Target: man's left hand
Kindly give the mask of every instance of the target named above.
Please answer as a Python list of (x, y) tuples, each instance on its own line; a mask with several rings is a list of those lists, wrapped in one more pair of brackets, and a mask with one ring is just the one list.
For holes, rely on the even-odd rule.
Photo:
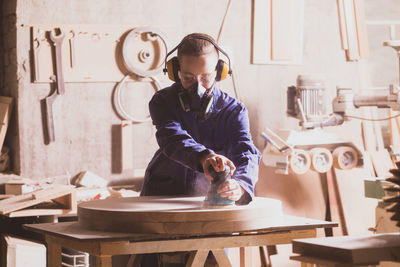
[(240, 199), (244, 192), (244, 190), (235, 179), (230, 179), (222, 183), (218, 188), (217, 193), (222, 197), (228, 198), (228, 199), (236, 201)]

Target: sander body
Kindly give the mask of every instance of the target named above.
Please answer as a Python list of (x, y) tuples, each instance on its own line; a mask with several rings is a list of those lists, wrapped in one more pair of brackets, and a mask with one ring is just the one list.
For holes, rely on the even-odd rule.
[(236, 201), (223, 197), (221, 197), (217, 192), (219, 186), (226, 181), (230, 179), (231, 179), (230, 172), (231, 168), (227, 165), (225, 165), (225, 169), (224, 171), (216, 172), (212, 165), (211, 164), (208, 170), (210, 174), (213, 179), (211, 182), (209, 190), (207, 194), (204, 202), (204, 206), (210, 208), (220, 208), (225, 207), (234, 206), (235, 202)]

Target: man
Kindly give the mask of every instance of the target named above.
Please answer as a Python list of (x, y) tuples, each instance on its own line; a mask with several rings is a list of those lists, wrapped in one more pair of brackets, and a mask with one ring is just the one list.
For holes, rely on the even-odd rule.
[(157, 128), (156, 136), (159, 147), (147, 168), (141, 193), (142, 196), (157, 195), (205, 195), (212, 179), (208, 172), (210, 164), (217, 171), (223, 171), (227, 164), (231, 169), (232, 178), (219, 186), (218, 191), (219, 195), (235, 201), (239, 204), (248, 204), (254, 195), (254, 187), (258, 179), (258, 168), (260, 160), (260, 153), (253, 144), (249, 130), (249, 123), (247, 110), (243, 104), (220, 90), (216, 85), (216, 78), (220, 71), (219, 51), (223, 52), (209, 35), (196, 33), (187, 35), (172, 52), (177, 48), (177, 60), (176, 65), (177, 73), (176, 82), (171, 86), (159, 91), (154, 95), (149, 104), (150, 113), (153, 123)]
[[(167, 56), (177, 49), (177, 58), (173, 58), (166, 64), (169, 77), (176, 81), (173, 85), (159, 91), (154, 95), (149, 104), (150, 113), (153, 123), (157, 129), (156, 136), (159, 147), (147, 168), (141, 193), (142, 196), (159, 195), (186, 195), (191, 196), (206, 195), (212, 179), (207, 169), (211, 166), (218, 172), (224, 170), (226, 165), (230, 166), (232, 179), (221, 184), (218, 189), (218, 195), (235, 201), (239, 204), (248, 204), (254, 195), (254, 187), (258, 179), (258, 168), (260, 160), (260, 153), (253, 144), (249, 130), (249, 123), (247, 110), (242, 103), (223, 92), (216, 85), (216, 80), (221, 80), (226, 67), (223, 61), (219, 59), (219, 51), (223, 52), (215, 42), (213, 38), (205, 34), (194, 33), (187, 36)], [(155, 257), (150, 256), (142, 262), (142, 266), (155, 266)]]

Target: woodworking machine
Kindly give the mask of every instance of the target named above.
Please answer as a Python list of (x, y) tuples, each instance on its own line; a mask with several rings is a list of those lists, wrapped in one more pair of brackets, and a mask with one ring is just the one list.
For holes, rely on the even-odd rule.
[[(326, 114), (325, 83), (323, 76), (313, 75), (298, 75), (296, 86), (287, 87), (287, 115), (300, 120), (301, 131), (292, 130), (275, 133), (268, 128), (261, 134), (271, 146), (267, 146), (263, 153), (263, 161), (265, 165), (275, 167), (278, 173), (288, 174), (290, 170), (295, 173), (300, 174), (304, 173), (310, 168), (315, 171), (322, 173), (326, 172), (333, 166), (340, 169), (349, 169), (363, 166), (363, 156), (361, 150), (353, 143), (338, 137), (334, 134), (325, 132), (324, 127), (341, 125), (349, 117), (346, 113), (359, 107), (372, 106), (380, 108), (390, 108), (400, 111), (400, 100), (399, 87), (391, 85), (387, 88), (380, 89), (372, 94), (366, 95), (354, 95), (351, 88), (337, 88), (337, 96), (332, 102), (333, 113)], [(384, 41), (383, 45), (396, 49), (400, 67), (400, 40)]]

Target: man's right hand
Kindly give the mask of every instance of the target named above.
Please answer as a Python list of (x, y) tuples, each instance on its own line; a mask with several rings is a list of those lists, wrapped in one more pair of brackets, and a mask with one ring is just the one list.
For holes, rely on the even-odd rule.
[(234, 175), (233, 174), (236, 168), (232, 161), (225, 157), (226, 156), (211, 153), (205, 156), (200, 160), (200, 164), (202, 165), (206, 178), (210, 181), (214, 180), (213, 179), (210, 175), (208, 171), (209, 166), (212, 165), (215, 171), (217, 172), (224, 171), (225, 169), (225, 165), (227, 165), (230, 167), (231, 171), (230, 170), (230, 175)]

